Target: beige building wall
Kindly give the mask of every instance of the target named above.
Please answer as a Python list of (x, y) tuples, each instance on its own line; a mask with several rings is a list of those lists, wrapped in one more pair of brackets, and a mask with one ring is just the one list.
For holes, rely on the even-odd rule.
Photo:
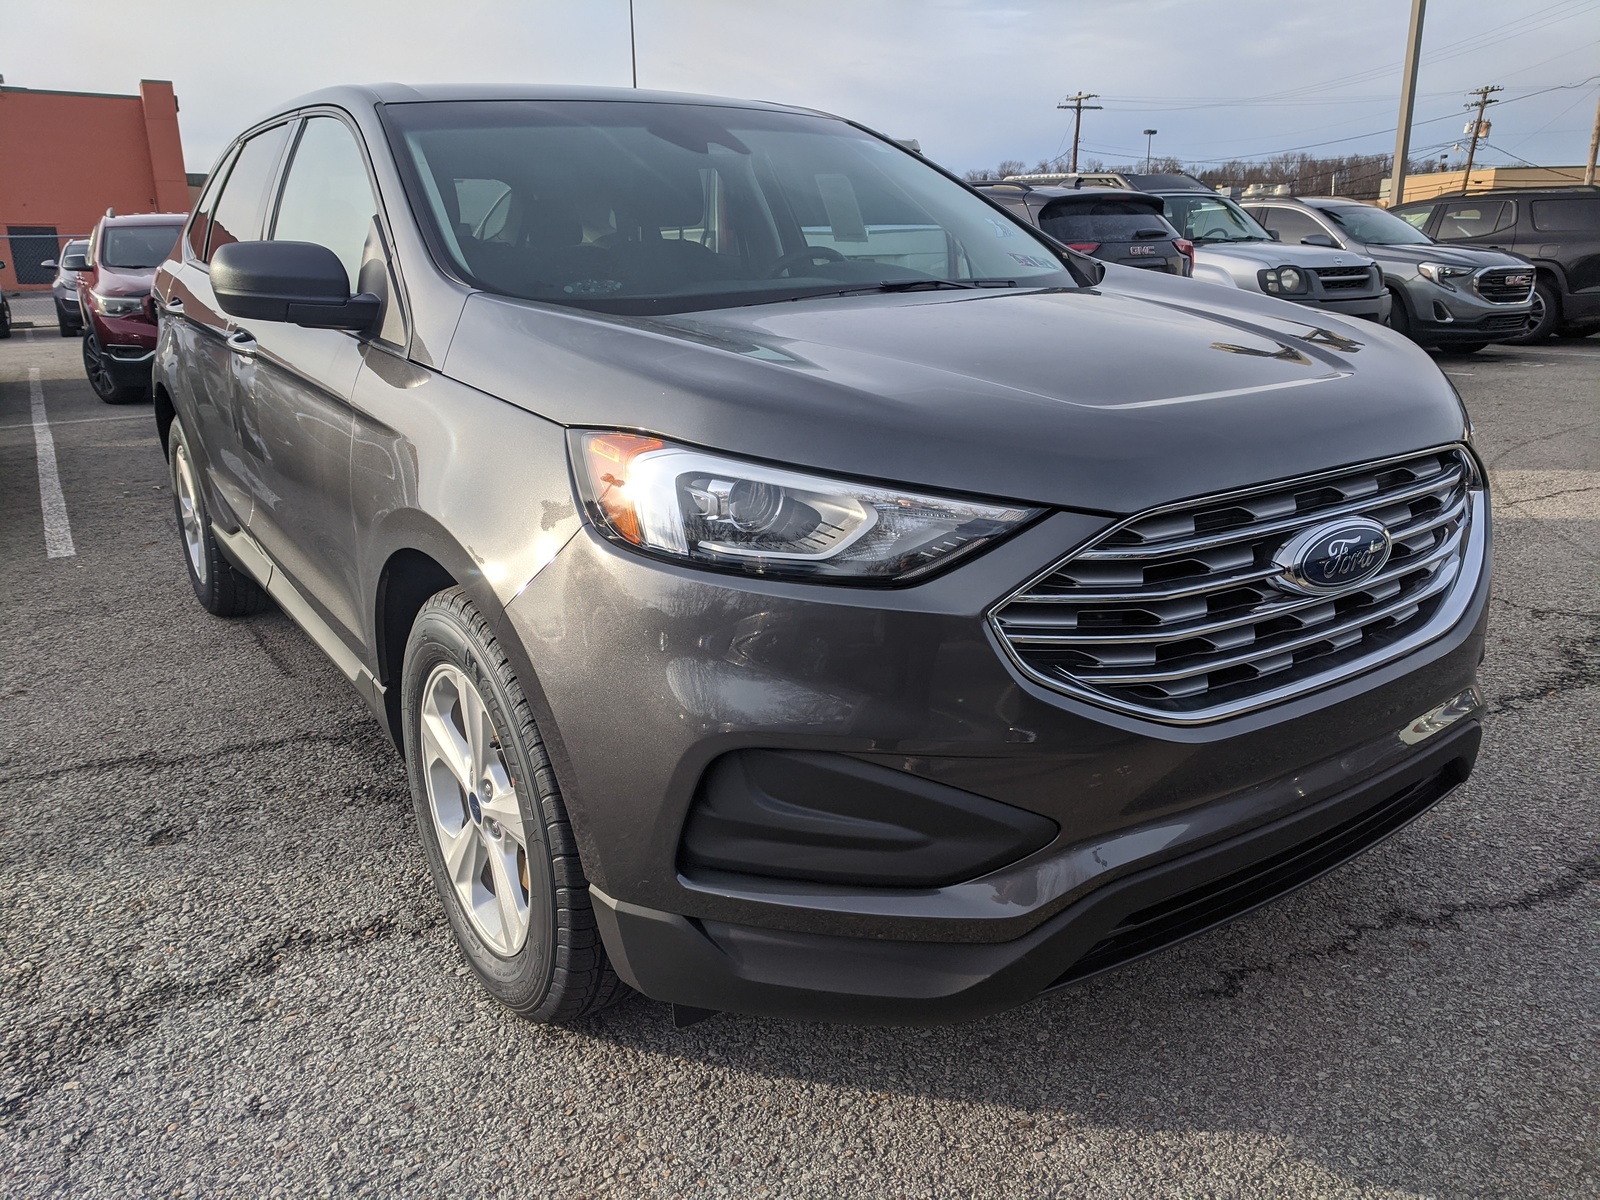
[[(1464, 172), (1460, 170), (1406, 175), (1402, 200), (1407, 203), (1465, 191), (1476, 192), (1500, 188), (1581, 186), (1584, 174), (1584, 166), (1565, 167), (1475, 167), (1471, 173), (1470, 185), (1465, 187)], [(1380, 185), (1379, 204), (1387, 207), (1389, 203), (1389, 179), (1384, 179)]]

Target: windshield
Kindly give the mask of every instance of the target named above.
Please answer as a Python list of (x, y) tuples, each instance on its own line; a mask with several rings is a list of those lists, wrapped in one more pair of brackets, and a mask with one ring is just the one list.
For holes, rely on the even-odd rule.
[(1039, 214), (1040, 228), (1058, 240), (1067, 243), (1094, 242), (1123, 242), (1173, 238), (1178, 235), (1153, 206), (1153, 202), (1138, 202), (1125, 199), (1110, 198), (1094, 200), (1057, 200), (1046, 205)]
[(1378, 245), (1391, 245), (1432, 244), (1432, 239), (1423, 234), (1407, 220), (1379, 208), (1363, 205), (1352, 205), (1335, 208), (1322, 208), (1321, 212), (1350, 234), (1354, 241)]
[(927, 286), (1079, 286), (1060, 255), (1032, 232), (912, 155), (834, 118), (702, 105), (596, 101), (495, 101), (397, 104), (382, 109), (417, 212), (423, 215), (436, 253), (469, 281), (502, 294), (616, 313), (680, 312), (858, 291)]
[(1266, 241), (1271, 237), (1261, 226), (1229, 199), (1208, 193), (1196, 192), (1170, 195), (1163, 198), (1166, 217), (1187, 238), (1197, 243)]
[(162, 263), (173, 249), (182, 225), (174, 225), (147, 225), (112, 227), (107, 229), (101, 256), (102, 265), (113, 268), (128, 269), (151, 269)]

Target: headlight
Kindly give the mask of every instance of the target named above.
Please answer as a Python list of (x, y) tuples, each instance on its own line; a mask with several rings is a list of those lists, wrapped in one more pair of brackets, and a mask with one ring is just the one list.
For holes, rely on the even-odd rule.
[(1261, 272), (1260, 279), (1263, 290), (1273, 294), (1298, 293), (1306, 290), (1306, 279), (1298, 269), (1291, 267), (1275, 268)]
[(638, 434), (578, 431), (570, 435), (575, 479), (590, 519), (606, 537), (657, 555), (719, 569), (761, 575), (863, 583), (896, 583), (922, 576), (1019, 528), (1043, 510), (900, 491), (734, 459)]
[(1424, 278), (1447, 287), (1453, 286), (1447, 281), (1471, 275), (1474, 270), (1470, 267), (1433, 263), (1420, 263), (1417, 270)]
[(91, 290), (89, 294), (93, 308), (103, 315), (112, 317), (129, 316), (141, 311), (144, 301), (141, 296), (104, 296)]

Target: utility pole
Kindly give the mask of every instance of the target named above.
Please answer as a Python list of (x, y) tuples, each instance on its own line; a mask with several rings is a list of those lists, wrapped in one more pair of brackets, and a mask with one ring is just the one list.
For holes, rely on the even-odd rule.
[(1075, 174), (1078, 169), (1079, 138), (1081, 123), (1081, 113), (1085, 110), (1101, 110), (1103, 106), (1088, 105), (1083, 102), (1099, 97), (1095, 94), (1081, 92), (1066, 98), (1056, 106), (1062, 110), (1071, 108), (1074, 112), (1074, 129), (1070, 171)]
[(1470, 129), (1471, 135), (1462, 183), (1462, 194), (1466, 195), (1470, 186), (1470, 172), (1474, 162), (1476, 146), (1481, 136), (1486, 136), (1484, 113), (1487, 105), (1499, 102), (1491, 98), (1492, 94), (1504, 89), (1499, 86), (1490, 85), (1481, 88), (1467, 94), (1478, 97), (1476, 102), (1470, 102), (1463, 107), (1470, 109), (1476, 108), (1476, 113)]
[(1412, 6), (1402, 84), (1397, 135), (1391, 173), (1391, 185), (1389, 195), (1389, 207), (1393, 208), (1403, 201), (1404, 177), (1408, 159), (1419, 55), (1423, 25), (1425, 0), (1412, 0)]
[(1583, 181), (1586, 186), (1594, 184), (1596, 175), (1597, 154), (1600, 150), (1600, 100), (1597, 100), (1595, 123), (1591, 139), (1587, 164)]

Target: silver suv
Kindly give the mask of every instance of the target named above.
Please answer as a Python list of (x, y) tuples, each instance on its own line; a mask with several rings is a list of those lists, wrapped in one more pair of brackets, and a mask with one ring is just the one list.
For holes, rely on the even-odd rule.
[(1378, 262), (1393, 298), (1390, 325), (1421, 344), (1459, 353), (1472, 353), (1492, 343), (1514, 340), (1527, 332), (1533, 307), (1535, 269), (1525, 258), (1499, 249), (1440, 245), (1401, 218), (1375, 206), (1344, 198), (1274, 198), (1244, 205), (1246, 210), (1285, 245), (1330, 247), (1370, 255)]

